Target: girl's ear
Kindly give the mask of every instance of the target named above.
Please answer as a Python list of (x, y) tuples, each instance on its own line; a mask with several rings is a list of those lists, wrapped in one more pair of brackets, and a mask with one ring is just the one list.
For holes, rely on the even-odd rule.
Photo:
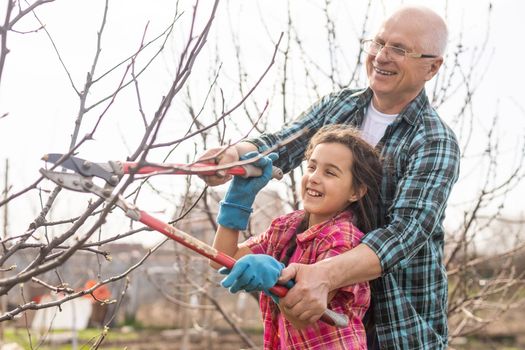
[(349, 198), (349, 202), (351, 203), (355, 202), (359, 200), (365, 195), (367, 191), (367, 187), (365, 185), (361, 185), (363, 186), (359, 186), (356, 190), (355, 188), (354, 191)]

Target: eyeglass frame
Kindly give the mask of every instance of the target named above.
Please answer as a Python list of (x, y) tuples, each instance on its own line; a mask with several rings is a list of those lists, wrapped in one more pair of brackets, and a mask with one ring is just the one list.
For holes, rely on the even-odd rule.
[[(376, 41), (373, 39), (367, 39), (360, 41), (363, 46), (363, 51), (368, 54), (373, 56), (377, 56), (384, 48), (388, 48), (400, 51), (404, 51), (403, 60), (405, 57), (418, 58), (437, 58), (440, 56), (436, 55), (424, 54), (412, 52), (408, 52), (407, 50), (403, 48), (390, 45), (381, 44)], [(372, 54), (368, 52), (364, 47), (368, 44), (366, 43), (374, 44), (378, 46), (379, 46), (379, 48), (376, 54)]]

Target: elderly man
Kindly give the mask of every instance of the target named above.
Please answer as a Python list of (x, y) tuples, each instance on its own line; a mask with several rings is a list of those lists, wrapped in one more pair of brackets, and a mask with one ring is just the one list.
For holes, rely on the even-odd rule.
[[(441, 17), (427, 8), (408, 6), (399, 9), (386, 20), (372, 39), (363, 41), (364, 50), (367, 54), (366, 65), (369, 87), (365, 89), (344, 89), (324, 97), (292, 123), (279, 132), (243, 142), (221, 154), (220, 164), (238, 160), (240, 155), (253, 150), (262, 151), (307, 126), (309, 133), (279, 149), (279, 158), (274, 164), (287, 172), (300, 164), (309, 137), (322, 126), (328, 124), (347, 124), (359, 127), (365, 139), (380, 150), (383, 160), (382, 201), (381, 214), (385, 216), (387, 225), (367, 233), (359, 246), (341, 255), (309, 265), (291, 264), (282, 271), (280, 283), (294, 278), (296, 284), (279, 304), (301, 320), (316, 322), (326, 308), (328, 293), (343, 286), (364, 281), (371, 281), (373, 306), (369, 312), (369, 348), (392, 349), (445, 349), (447, 345), (447, 276), (443, 261), (444, 232), (442, 226), (446, 204), (450, 191), (458, 176), (460, 156), (458, 144), (454, 134), (430, 105), (425, 92), (425, 83), (434, 77), (442, 64), (447, 40), (447, 27)], [(226, 182), (229, 178), (216, 176), (205, 179), (212, 185)], [(256, 273), (265, 273), (264, 266), (252, 266)], [(206, 155), (212, 154), (215, 150), (209, 150)], [(255, 286), (244, 285), (249, 290)]]

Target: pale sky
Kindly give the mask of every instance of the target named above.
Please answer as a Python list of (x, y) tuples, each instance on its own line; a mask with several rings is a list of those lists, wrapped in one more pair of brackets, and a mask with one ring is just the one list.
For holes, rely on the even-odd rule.
[[(39, 26), (34, 17), (30, 16), (16, 27), (20, 31), (30, 32), (24, 35), (11, 33), (8, 38), (9, 53), (0, 88), (0, 114), (9, 113), (7, 117), (0, 119), (0, 185), (4, 188), (5, 158), (9, 159), (11, 192), (24, 188), (39, 177), (38, 169), (44, 164), (39, 159), (44, 153), (67, 152), (78, 107), (78, 100), (44, 31), (31, 32)], [(483, 77), (475, 96), (472, 118), (479, 127), (478, 134), (488, 129), (493, 115), (500, 113), (499, 133), (503, 141), (501, 150), (508, 165), (517, 159), (516, 148), (525, 133), (525, 94), (522, 85), (525, 75), (519, 61), (525, 53), (519, 39), (525, 28), (522, 16), (525, 11), (525, 2), (518, 0), (502, 0), (495, 2), (489, 27), (487, 20), (488, 1), (470, 0), (442, 2), (420, 0), (411, 2), (431, 7), (448, 19), (452, 42), (457, 42), (460, 36), (471, 54), (465, 56), (476, 60), (476, 45), (482, 44), (488, 27), (487, 52), (480, 62), (473, 84)], [(282, 1), (254, 1), (221, 1), (207, 47), (195, 64), (195, 76), (205, 76), (214, 69), (215, 59), (211, 54), (218, 44), (226, 52), (219, 58), (223, 64), (221, 82), (227, 103), (235, 103), (237, 76), (234, 72), (236, 65), (231, 40), (231, 28), (237, 33), (247, 68), (252, 78), (256, 78), (268, 63), (276, 39), (285, 28), (287, 8)], [(76, 84), (80, 88), (92, 61), (104, 1), (59, 1), (39, 7), (37, 14), (53, 38)], [(126, 57), (136, 49), (148, 20), (148, 39), (158, 34), (169, 24), (174, 12), (174, 0), (143, 1), (111, 0), (102, 45), (99, 73)], [(102, 124), (95, 139), (81, 148), (80, 156), (96, 161), (125, 158), (135, 149), (142, 130), (134, 97), (131, 91), (123, 94)], [(153, 114), (170, 81), (178, 41), (185, 38), (182, 34), (191, 9), (189, 1), (182, 1), (180, 5), (188, 10), (177, 24), (175, 39), (142, 81), (144, 105), (148, 117)], [(326, 40), (318, 25), (323, 18), (322, 9), (324, 1), (291, 0), (291, 10), (299, 28), (305, 32), (305, 45), (318, 46)], [(367, 2), (339, 0), (334, 2), (334, 21), (347, 30), (350, 40), (339, 43), (343, 50), (352, 50)], [(10, 228), (20, 234), (39, 210), (39, 195), (34, 191), (10, 206)], [(483, 168), (477, 162), (477, 155), (471, 150), (472, 154), (462, 166), (462, 182), (457, 184), (450, 204), (459, 205), (463, 200), (459, 193), (467, 186), (473, 194)], [(189, 122), (180, 102), (176, 102), (171, 119), (166, 123), (162, 137), (172, 139), (181, 133)], [(377, 24), (399, 1), (374, 1), (370, 21)], [(525, 192), (523, 184), (509, 198), (508, 215), (516, 215), (522, 211)], [(93, 91), (92, 102), (99, 96), (103, 96), (114, 87), (119, 74), (114, 74), (110, 82)], [(144, 204), (146, 209), (160, 211), (172, 205), (168, 199)], [(312, 101), (298, 93), (293, 112), (300, 113)], [(260, 104), (273, 98), (264, 85), (255, 94)], [(175, 162), (186, 162), (186, 153), (181, 151), (169, 159)], [(279, 72), (275, 66), (264, 83), (271, 85)], [(194, 83), (191, 89), (197, 95), (207, 88)], [(165, 184), (166, 191), (177, 192), (178, 184)], [(88, 197), (71, 196), (83, 206)], [(90, 125), (96, 114), (86, 116), (85, 124)], [(480, 142), (478, 155), (482, 153), (484, 145)], [(61, 208), (69, 208), (70, 204), (62, 204)], [(202, 5), (204, 15), (209, 10)], [(280, 125), (276, 119), (274, 129)], [(370, 32), (376, 26), (369, 25)], [(49, 183), (44, 188), (53, 188)]]

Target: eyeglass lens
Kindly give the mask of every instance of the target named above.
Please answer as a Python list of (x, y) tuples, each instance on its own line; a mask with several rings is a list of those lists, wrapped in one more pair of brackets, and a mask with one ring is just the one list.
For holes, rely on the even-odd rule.
[(388, 58), (394, 60), (399, 60), (404, 58), (406, 53), (404, 49), (391, 46), (385, 46), (374, 41), (370, 40), (364, 42), (364, 51), (371, 55), (378, 55), (381, 50)]

